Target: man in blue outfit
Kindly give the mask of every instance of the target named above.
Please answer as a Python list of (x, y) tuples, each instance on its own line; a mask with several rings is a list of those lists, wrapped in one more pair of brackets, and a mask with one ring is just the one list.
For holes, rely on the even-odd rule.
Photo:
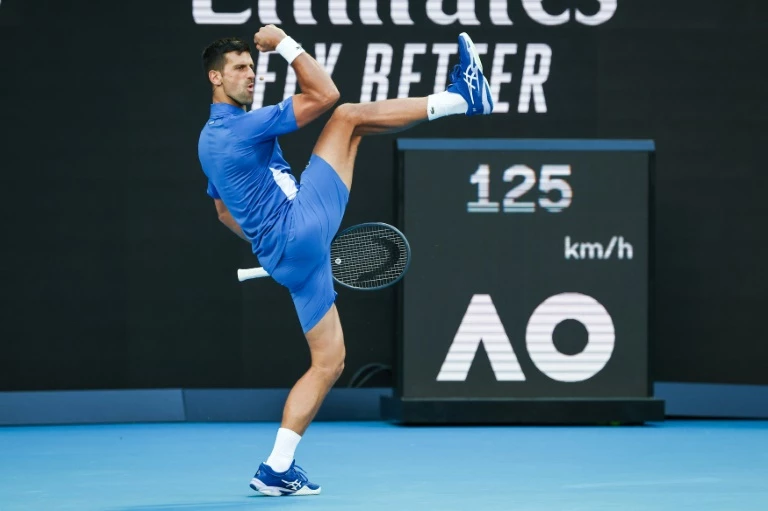
[(251, 488), (268, 496), (320, 494), (320, 486), (310, 482), (302, 469), (294, 464), (296, 446), (344, 368), (345, 349), (342, 329), (336, 307), (330, 260), (330, 244), (341, 223), (349, 197), (357, 148), (363, 136), (401, 131), (419, 123), (449, 115), (491, 114), (493, 106), (489, 86), (482, 73), (482, 65), (470, 37), (462, 32), (458, 41), (460, 62), (451, 73), (451, 84), (446, 91), (425, 97), (396, 99), (360, 104), (344, 104), (336, 108), (317, 141), (308, 164), (298, 184), (282, 154), (277, 137), (302, 128), (333, 107), (340, 95), (329, 74), (285, 32), (272, 24), (261, 28), (253, 37), (257, 49), (262, 52), (277, 51), (294, 69), (301, 92), (274, 105), (247, 111), (253, 99), (255, 77), (249, 45), (238, 38), (219, 39), (204, 50), (203, 60), (213, 92), (210, 117), (200, 133), (198, 152), (202, 168), (208, 179), (208, 195), (214, 200), (220, 221), (250, 244), (262, 267), (290, 292), (311, 353), (311, 366), (293, 387), (287, 399), (273, 450), (251, 480)]

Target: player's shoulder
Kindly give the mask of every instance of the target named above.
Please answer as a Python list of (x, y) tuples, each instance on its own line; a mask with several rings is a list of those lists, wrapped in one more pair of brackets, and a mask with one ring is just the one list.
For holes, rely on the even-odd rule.
[(205, 135), (210, 136), (227, 136), (234, 126), (233, 121), (237, 119), (237, 116), (223, 116), (221, 117), (210, 117), (201, 128), (201, 136)]
[(293, 98), (294, 97), (290, 96), (289, 97), (277, 103), (273, 104), (265, 105), (258, 107), (250, 109), (246, 114), (257, 115), (262, 114), (271, 115), (277, 112), (281, 112), (287, 108), (288, 106), (292, 104)]

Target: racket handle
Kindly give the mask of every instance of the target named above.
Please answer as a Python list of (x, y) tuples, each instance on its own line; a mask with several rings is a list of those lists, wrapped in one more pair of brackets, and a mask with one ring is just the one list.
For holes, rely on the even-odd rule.
[(269, 276), (269, 273), (261, 267), (256, 268), (238, 269), (237, 273), (239, 282), (242, 282), (246, 280), (265, 277)]

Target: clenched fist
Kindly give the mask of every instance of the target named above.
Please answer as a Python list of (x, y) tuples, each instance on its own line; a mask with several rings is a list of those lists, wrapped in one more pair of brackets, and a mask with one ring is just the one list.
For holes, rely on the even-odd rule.
[(286, 33), (281, 29), (272, 24), (261, 27), (259, 30), (254, 36), (254, 42), (258, 50), (262, 52), (267, 52), (274, 51), (277, 45), (286, 37)]

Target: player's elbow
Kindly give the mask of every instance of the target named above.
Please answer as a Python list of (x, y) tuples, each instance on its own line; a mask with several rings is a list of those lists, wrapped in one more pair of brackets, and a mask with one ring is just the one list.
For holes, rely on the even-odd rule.
[(218, 219), (220, 223), (231, 229), (236, 227), (237, 225), (229, 212), (225, 211), (218, 214)]
[(338, 102), (340, 98), (340, 94), (338, 90), (334, 85), (327, 90), (323, 94), (319, 99), (319, 103), (323, 111), (326, 111), (330, 109)]
[(323, 110), (327, 110), (331, 108), (339, 101), (340, 97), (340, 93), (335, 84), (331, 83), (317, 93), (316, 100), (317, 103)]
[(330, 106), (332, 106), (336, 104), (340, 99), (340, 93), (336, 86), (334, 84), (329, 92), (329, 96)]

